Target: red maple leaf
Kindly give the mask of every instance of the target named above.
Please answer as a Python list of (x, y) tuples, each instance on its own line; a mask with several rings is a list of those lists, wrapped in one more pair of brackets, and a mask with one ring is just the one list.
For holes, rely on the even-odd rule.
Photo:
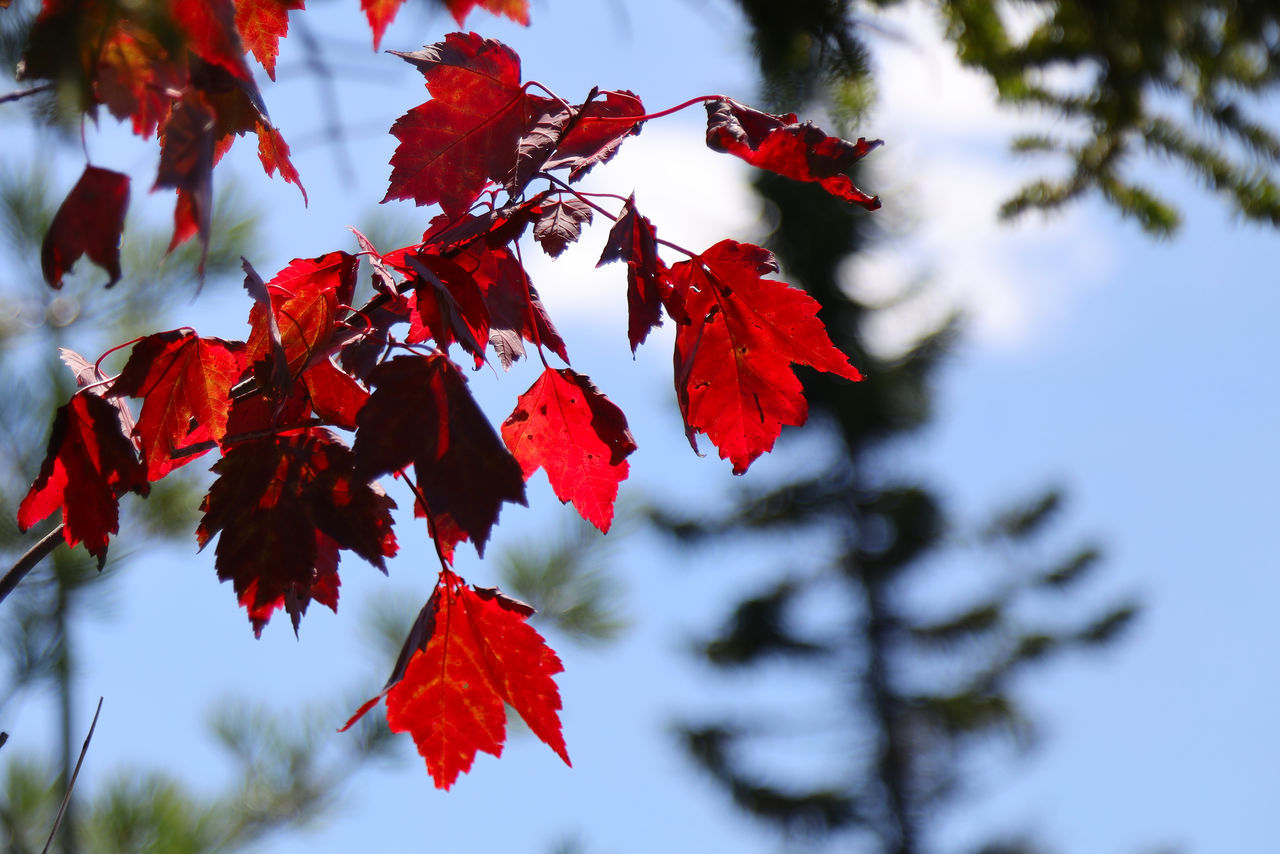
[(118, 496), (130, 490), (145, 496), (149, 491), (145, 468), (139, 460), (132, 442), (122, 431), (120, 417), (116, 407), (90, 391), (81, 390), (56, 412), (45, 458), (39, 473), (19, 507), (17, 517), (18, 528), (24, 532), (60, 508), (63, 514), (63, 538), (72, 547), (83, 540), (87, 550), (98, 559), (99, 569), (105, 563), (109, 535), (118, 532)]
[(506, 734), (506, 705), (516, 710), (534, 733), (566, 763), (570, 764), (558, 714), (562, 704), (553, 676), (563, 670), (562, 662), (527, 621), (534, 609), (491, 588), (470, 587), (446, 568), (409, 634), (385, 691), (364, 704), (342, 729), (349, 728), (385, 695), (388, 726), (393, 732), (410, 732), (438, 788), (449, 789), (472, 765), (478, 751), (500, 757)]
[(222, 68), (233, 77), (245, 82), (256, 89), (251, 72), (244, 58), (244, 49), (236, 25), (237, 10), (232, 0), (168, 0), (174, 21), (186, 35), (188, 49), (207, 63)]
[(547, 368), (536, 382), (520, 397), (514, 410), (502, 425), (501, 432), (506, 444), (520, 464), (526, 480), (542, 467), (556, 495), (563, 503), (572, 502), (580, 515), (605, 533), (611, 525), (619, 483), (628, 475), (629, 466), (625, 458), (637, 448), (622, 411), (598, 390), (588, 377), (568, 369), (555, 370)]
[(271, 317), (278, 329), (289, 374), (298, 378), (309, 365), (322, 359), (333, 334), (337, 318), (354, 293), (359, 259), (345, 252), (337, 251), (311, 259), (296, 259), (264, 285), (273, 310), (270, 317), (260, 296), (251, 309), (249, 319), (251, 331), (247, 344), (247, 358), (250, 365), (271, 357), (272, 346)]
[(202, 338), (187, 329), (149, 335), (135, 344), (123, 371), (112, 386), (110, 395), (140, 398), (144, 401), (135, 430), (140, 442), (149, 480), (156, 481), (173, 469), (196, 458), (200, 453), (176, 456), (176, 452), (192, 444), (193, 419), (199, 430), (199, 439), (211, 438), (220, 442), (225, 435), (230, 402), (227, 394), (244, 371), (244, 344), (215, 338)]
[(57, 81), (59, 90), (79, 101), (78, 106), (86, 111), (103, 102), (118, 119), (131, 118), (135, 132), (148, 137), (170, 106), (170, 91), (185, 85), (187, 48), (183, 34), (175, 26), (168, 3), (121, 4), (112, 0), (83, 0), (76, 2), (45, 0), (31, 27), (24, 53), (16, 73), (19, 79), (40, 78)]
[(646, 338), (651, 330), (661, 324), (663, 304), (668, 304), (668, 310), (677, 321), (686, 317), (677, 297), (673, 292), (668, 269), (658, 255), (656, 231), (648, 219), (638, 214), (633, 195), (626, 202), (622, 214), (611, 229), (597, 267), (616, 260), (622, 260), (627, 264), (629, 321), (628, 334), (633, 353)]
[(41, 248), (41, 264), (45, 280), (56, 289), (61, 287), (63, 277), (81, 256), (87, 254), (92, 261), (107, 271), (110, 276), (107, 286), (115, 284), (121, 277), (119, 246), (129, 197), (130, 179), (127, 175), (87, 165), (85, 170), (56, 213)]
[(829, 136), (811, 123), (798, 123), (795, 114), (779, 116), (758, 111), (727, 98), (707, 101), (708, 122), (707, 145), (715, 150), (730, 153), (759, 168), (769, 170), (794, 180), (819, 183), (826, 191), (837, 197), (873, 210), (881, 206), (878, 197), (869, 196), (855, 186), (845, 173), (854, 163), (882, 143), (861, 138), (855, 143)]
[(220, 531), (215, 554), (218, 578), (232, 581), (238, 601), (245, 607), (257, 636), (276, 609), (286, 607), (296, 631), (307, 602), (314, 598), (336, 609), (336, 555), (330, 545), (353, 551), (385, 572), (384, 558), (394, 555), (397, 549), (390, 512), (396, 504), (377, 486), (354, 475), (352, 451), (326, 430), (316, 429), (305, 432), (247, 441), (233, 445), (212, 469), (218, 475), (203, 502), (204, 515), (196, 532), (201, 549)]
[(448, 554), (459, 539), (471, 539), (480, 555), (504, 502), (526, 504), (522, 471), (469, 393), (465, 378), (446, 356), (401, 356), (377, 366), (369, 378), (375, 390), (357, 416), (358, 428), (354, 445), (357, 476), (363, 480), (414, 465), (416, 485), (431, 517), (442, 551)]
[(508, 247), (492, 248), (478, 241), (454, 256), (454, 261), (469, 271), (483, 292), (490, 316), (490, 341), (505, 368), (524, 354), (522, 341), (539, 342), (567, 364), (569, 360), (565, 344), (548, 315), (534, 286), (528, 281), (527, 272)]
[[(531, 175), (529, 161), (542, 151), (540, 163), (554, 146), (554, 138), (548, 143), (548, 121), (555, 116), (562, 125), (570, 115), (557, 101), (527, 94), (521, 85), (520, 58), (506, 45), (474, 34), (450, 33), (445, 40), (411, 53), (392, 52), (416, 66), (423, 74), (433, 99), (400, 116), (390, 130), (401, 142), (391, 158), (392, 174), (385, 200), (412, 199), (419, 205), (438, 203), (449, 217), (458, 217), (470, 207), (489, 179), (514, 187)], [(537, 137), (524, 141), (538, 127)]]
[(697, 450), (695, 433), (704, 432), (740, 475), (757, 457), (771, 449), (783, 425), (802, 425), (808, 416), (800, 382), (790, 365), (802, 364), (856, 381), (862, 378), (845, 355), (835, 348), (817, 314), (820, 306), (812, 297), (784, 282), (761, 277), (778, 269), (772, 254), (757, 246), (724, 240), (693, 259), (672, 265), (671, 278), (684, 303), (689, 321), (678, 325), (675, 348), (675, 378), (677, 395), (691, 445)]
[(387, 28), (394, 19), (404, 0), (361, 0), (361, 8), (365, 13), (371, 28), (373, 36), (373, 47), (375, 51), (379, 49), (382, 38)]
[(279, 40), (288, 34), (288, 12), (294, 10), (303, 10), (305, 0), (236, 0), (235, 23), (245, 47), (254, 55), (266, 71), (271, 80), (275, 81), (275, 70)]
[(176, 102), (160, 128), (161, 152), (159, 168), (153, 189), (172, 188), (178, 190), (174, 232), (169, 248), (171, 250), (198, 233), (202, 247), (201, 271), (208, 248), (212, 203), (212, 171), (214, 163), (215, 116), (206, 99), (198, 91), (188, 90), (180, 101)]
[(94, 93), (117, 119), (130, 120), (134, 133), (145, 138), (151, 136), (170, 109), (173, 99), (171, 93), (182, 89), (186, 85), (188, 71), (185, 45), (171, 35), (158, 35), (151, 29), (118, 21), (106, 30), (95, 71)]
[(466, 18), (473, 9), (478, 6), (496, 15), (504, 15), (510, 19), (524, 26), (528, 26), (530, 21), (528, 0), (443, 0), (459, 26), (463, 25)]
[(307, 369), (301, 377), (312, 408), (316, 415), (333, 425), (349, 430), (356, 429), (358, 413), (370, 396), (368, 391), (351, 375), (335, 366), (329, 358), (324, 358)]
[(447, 350), (450, 344), (457, 342), (474, 357), (477, 369), (484, 361), (484, 348), (488, 339), (490, 320), (483, 293), (474, 279), (461, 267), (448, 258), (426, 254), (405, 256), (406, 265), (413, 273), (412, 280), (415, 291), (410, 331), (406, 339), (409, 343), (419, 343), (431, 337), (441, 350)]
[[(475, 217), (450, 225), (444, 221), (427, 232), (423, 246), (433, 254), (445, 252), (444, 246), (454, 247), (447, 259), (459, 268), (479, 287), (488, 313), (487, 322), (489, 341), (505, 369), (525, 354), (522, 341), (539, 342), (565, 362), (569, 362), (564, 342), (548, 315), (523, 266), (507, 246), (491, 244), (480, 236), (491, 236), (496, 232), (480, 230), (473, 234), (469, 224), (478, 221), (489, 221), (487, 217)], [(407, 260), (419, 247), (409, 247), (386, 254), (383, 259), (407, 276), (416, 275)], [(525, 213), (513, 213), (510, 219), (504, 218), (495, 227), (504, 231), (517, 221), (524, 222)], [(457, 243), (464, 233), (470, 233), (469, 242)], [(479, 328), (473, 319), (473, 328)]]
[(534, 225), (533, 237), (552, 258), (559, 257), (571, 242), (576, 242), (579, 238), (583, 224), (590, 224), (594, 215), (591, 207), (583, 201), (572, 196), (561, 196), (558, 200), (541, 205), (540, 213)]
[(553, 155), (548, 159), (543, 168), (548, 171), (566, 167), (570, 170), (568, 180), (572, 183), (584, 176), (594, 165), (606, 162), (614, 156), (626, 137), (640, 133), (642, 123), (624, 120), (645, 115), (645, 109), (638, 96), (628, 90), (602, 92), (602, 100), (592, 99), (576, 110), (568, 131), (559, 142)]

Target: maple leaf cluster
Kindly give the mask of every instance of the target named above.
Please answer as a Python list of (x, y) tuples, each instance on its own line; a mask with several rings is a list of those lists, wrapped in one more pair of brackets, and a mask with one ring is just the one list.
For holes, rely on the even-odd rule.
[[(353, 230), (358, 249), (296, 259), (266, 281), (244, 261), (249, 306), (245, 341), (210, 338), (186, 327), (139, 338), (114, 378), (75, 354), (63, 354), (82, 387), (57, 413), (44, 464), (17, 512), (23, 531), (61, 510), (64, 539), (103, 560), (118, 525), (118, 501), (214, 450), (219, 452), (195, 537), (202, 549), (215, 540), (215, 572), (231, 585), (256, 634), (283, 608), (296, 632), (311, 601), (337, 611), (342, 554), (347, 551), (383, 570), (398, 550), (387, 486), (405, 491), (440, 555), (441, 572), (383, 692), (360, 708), (348, 726), (384, 698), (391, 729), (410, 732), (437, 785), (448, 789), (481, 752), (501, 754), (508, 705), (567, 763), (555, 676), (562, 663), (527, 621), (533, 610), (494, 589), (470, 586), (451, 569), (458, 544), (470, 542), (481, 556), (505, 504), (526, 504), (526, 481), (543, 470), (556, 496), (606, 532), (636, 444), (622, 410), (576, 369), (520, 258), (525, 234), (554, 259), (599, 216), (612, 221), (599, 264), (622, 263), (633, 352), (665, 318), (675, 324), (674, 385), (689, 442), (704, 434), (738, 475), (772, 447), (783, 426), (804, 424), (807, 409), (795, 364), (857, 380), (861, 376), (828, 337), (812, 297), (773, 277), (779, 265), (765, 248), (727, 239), (696, 253), (661, 238), (631, 197), (581, 193), (573, 185), (657, 115), (704, 103), (709, 146), (873, 210), (879, 202), (854, 187), (846, 171), (877, 143), (843, 141), (791, 116), (774, 116), (721, 96), (699, 98), (653, 116), (632, 91), (596, 91), (576, 105), (522, 79), (519, 57), (508, 46), (472, 33), (456, 33), (414, 52), (392, 52), (421, 71), (430, 97), (391, 125), (397, 140), (386, 199), (440, 206), (418, 243), (384, 252)], [(139, 3), (106, 16), (107, 0), (45, 0), (22, 71), (28, 78), (76, 76), (88, 109), (101, 105), (162, 145), (157, 185), (178, 189), (176, 242), (193, 230), (207, 237), (209, 169), (235, 136), (254, 129), (266, 167), (297, 183), (282, 139), (269, 122), (243, 55), (249, 50), (273, 77), (278, 41), (301, 0)], [(128, 196), (127, 177), (90, 165), (55, 218), (41, 260), (52, 285), (84, 254), (119, 280), (118, 242)], [(475, 402), (462, 364), (478, 368), (494, 359), (504, 369), (533, 352), (543, 369), (497, 429)], [(446, 3), (460, 20), (475, 6), (527, 20), (523, 0)], [(364, 0), (376, 44), (401, 3)], [(363, 306), (352, 306), (363, 264), (375, 293)]]

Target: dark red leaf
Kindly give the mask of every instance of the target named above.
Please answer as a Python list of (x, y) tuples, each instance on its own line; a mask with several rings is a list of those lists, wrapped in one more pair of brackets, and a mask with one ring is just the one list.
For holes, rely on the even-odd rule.
[(87, 165), (85, 171), (59, 208), (42, 243), (41, 264), (45, 280), (56, 289), (61, 287), (63, 277), (81, 256), (87, 254), (89, 259), (109, 273), (108, 288), (121, 278), (119, 246), (128, 205), (130, 180), (127, 175)]
[(568, 180), (574, 182), (580, 179), (596, 164), (606, 162), (614, 156), (627, 136), (639, 134), (642, 123), (624, 120), (645, 115), (645, 109), (639, 98), (629, 90), (601, 92), (603, 99), (592, 99), (577, 110), (571, 127), (543, 168), (549, 171), (566, 167), (570, 169)]
[(730, 153), (759, 168), (769, 170), (794, 180), (819, 183), (826, 191), (837, 197), (873, 210), (880, 206), (879, 198), (868, 195), (856, 187), (845, 173), (855, 163), (881, 143), (860, 138), (856, 143), (829, 136), (811, 123), (798, 123), (794, 114), (776, 116), (753, 109), (730, 99), (721, 98), (707, 103), (708, 120), (707, 145), (715, 150)]
[[(108, 379), (95, 364), (91, 363), (80, 354), (68, 348), (59, 348), (59, 358), (74, 374), (78, 388), (82, 389), (91, 386), (90, 393), (105, 397), (109, 387), (103, 381)], [(122, 435), (132, 436), (136, 421), (127, 403), (117, 398), (113, 402), (118, 414)]]
[(488, 338), (490, 320), (483, 293), (468, 272), (448, 258), (424, 254), (407, 256), (406, 263), (415, 274), (413, 278), (415, 297), (408, 343), (418, 343), (431, 337), (441, 350), (447, 350), (450, 344), (457, 342), (474, 357), (477, 369), (484, 361), (484, 348)]
[(219, 532), (215, 563), (220, 580), (231, 580), (238, 600), (246, 609), (257, 635), (277, 608), (286, 607), (296, 625), (311, 598), (336, 606), (336, 558), (329, 544), (352, 551), (385, 571), (384, 558), (396, 554), (390, 511), (396, 504), (375, 484), (369, 484), (354, 474), (352, 451), (325, 430), (246, 441), (232, 445), (212, 470), (218, 475), (203, 503), (204, 514), (196, 533), (201, 549)]
[[(375, 368), (369, 379), (375, 390), (356, 418), (359, 426), (354, 446), (357, 477), (364, 479), (398, 471), (413, 463), (416, 482), (440, 536), (448, 522), (474, 543), (480, 555), (504, 502), (525, 504), (524, 481), (519, 463), (512, 457), (468, 391), (465, 378), (446, 356), (400, 356)], [(458, 540), (440, 542), (443, 551), (448, 552)]]
[(236, 10), (233, 0), (170, 0), (170, 5), (175, 22), (186, 35), (188, 49), (205, 62), (223, 69), (233, 77), (253, 86), (253, 78), (244, 58), (245, 51), (236, 28)]
[(620, 259), (627, 264), (629, 321), (628, 334), (633, 353), (646, 338), (652, 329), (661, 325), (663, 304), (676, 320), (685, 319), (685, 313), (678, 296), (674, 294), (668, 269), (658, 255), (656, 231), (648, 219), (640, 215), (636, 208), (633, 195), (627, 200), (622, 213), (611, 229), (597, 267)]
[(525, 353), (522, 341), (539, 342), (565, 362), (569, 362), (564, 342), (550, 320), (534, 286), (527, 281), (527, 272), (507, 247), (495, 249), (476, 241), (452, 259), (469, 272), (483, 292), (490, 319), (490, 343), (498, 354), (504, 369)]
[(583, 201), (573, 196), (561, 196), (558, 200), (542, 205), (540, 214), (534, 225), (533, 236), (550, 256), (554, 258), (562, 254), (569, 244), (580, 239), (582, 224), (591, 224), (593, 213), (591, 207)]
[[(346, 305), (353, 296), (359, 259), (345, 252), (338, 251), (310, 259), (295, 259), (264, 286), (272, 307), (270, 315), (261, 296), (257, 295), (249, 317), (251, 331), (247, 344), (247, 359), (250, 366), (273, 355), (273, 324), (278, 330), (288, 376), (297, 378), (312, 364), (323, 360), (327, 355), (341, 306)], [(273, 383), (278, 387), (285, 385), (277, 375)]]
[(449, 217), (458, 217), (470, 207), (489, 179), (515, 187), (529, 167), (518, 169), (519, 157), (537, 159), (545, 144), (544, 134), (526, 140), (537, 125), (558, 114), (566, 122), (569, 115), (556, 101), (526, 94), (521, 85), (519, 57), (502, 43), (473, 34), (451, 33), (442, 41), (411, 53), (394, 52), (421, 70), (433, 98), (399, 118), (390, 131), (401, 141), (390, 162), (393, 168), (386, 200), (413, 199), (419, 206), (438, 202)]
[(56, 413), (46, 455), (39, 474), (18, 508), (17, 521), (19, 529), (24, 532), (56, 511), (62, 509), (65, 541), (72, 547), (83, 540), (87, 550), (98, 559), (100, 569), (105, 561), (109, 535), (118, 532), (118, 496), (130, 490), (145, 496), (149, 491), (145, 468), (139, 461), (131, 440), (123, 434), (117, 409), (97, 394), (80, 390)]
[(547, 368), (536, 382), (519, 399), (515, 409), (502, 425), (501, 432), (506, 444), (520, 464), (526, 479), (543, 467), (556, 496), (564, 503), (572, 502), (582, 517), (606, 533), (611, 526), (619, 483), (628, 475), (629, 467), (626, 458), (637, 448), (622, 411), (598, 390), (588, 377), (567, 369), (555, 370)]
[(856, 381), (862, 378), (845, 355), (835, 348), (817, 315), (819, 304), (811, 296), (782, 282), (761, 277), (778, 269), (772, 254), (757, 246), (724, 240), (692, 260), (672, 265), (670, 278), (683, 296), (689, 322), (678, 324), (675, 354), (676, 391), (691, 445), (697, 450), (695, 433), (705, 433), (734, 468), (734, 474), (742, 474), (759, 455), (771, 449), (783, 425), (801, 425), (807, 420), (807, 405), (791, 364), (802, 364)]
[(188, 438), (196, 424), (202, 428), (201, 437), (221, 441), (225, 435), (230, 402), (227, 394), (244, 371), (244, 344), (215, 338), (202, 338), (190, 331), (175, 330), (148, 336), (135, 344), (123, 371), (112, 386), (111, 395), (140, 398), (144, 401), (135, 431), (140, 440), (148, 479), (155, 482), (173, 469), (196, 458), (199, 454), (182, 455), (175, 459), (176, 452), (193, 444)]
[(181, 100), (176, 102), (160, 129), (161, 154), (157, 177), (153, 189), (172, 188), (179, 192), (175, 213), (175, 231), (169, 247), (170, 251), (193, 235), (198, 233), (202, 245), (201, 272), (208, 249), (212, 201), (212, 172), (214, 161), (214, 115), (204, 97), (197, 92), (188, 90)]
[(393, 732), (410, 732), (438, 788), (447, 789), (472, 766), (477, 751), (500, 756), (505, 739), (506, 705), (516, 710), (531, 730), (566, 763), (570, 764), (558, 714), (562, 704), (553, 676), (563, 670), (562, 662), (527, 621), (533, 609), (491, 588), (469, 587), (454, 573), (444, 569), (431, 596), (410, 633), (388, 686), (381, 694), (364, 704), (342, 729), (350, 727), (385, 695), (388, 725)]
[(170, 35), (156, 33), (144, 26), (135, 26), (119, 21), (105, 32), (96, 71), (95, 93), (115, 118), (131, 121), (134, 133), (145, 138), (151, 136), (169, 111), (173, 100), (171, 93), (182, 89), (186, 85), (188, 71), (185, 47)]

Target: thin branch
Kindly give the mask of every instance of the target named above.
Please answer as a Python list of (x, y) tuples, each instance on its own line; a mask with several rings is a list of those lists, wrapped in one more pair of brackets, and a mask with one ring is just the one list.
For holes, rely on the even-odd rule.
[(0, 104), (8, 103), (19, 100), (25, 97), (48, 91), (52, 89), (52, 84), (44, 84), (30, 88), (0, 95)]
[(30, 570), (39, 564), (63, 539), (64, 524), (60, 523), (24, 553), (0, 581), (0, 603), (4, 600), (16, 587)]
[(42, 854), (47, 854), (63, 818), (85, 756), (96, 727), (104, 699), (100, 697), (94, 717), (81, 750), (71, 777), (67, 785), (67, 789), (57, 814), (47, 842), (42, 850)]

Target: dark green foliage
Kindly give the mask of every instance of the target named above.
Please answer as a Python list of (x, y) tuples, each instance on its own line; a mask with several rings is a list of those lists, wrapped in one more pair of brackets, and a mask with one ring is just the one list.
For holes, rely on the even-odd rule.
[[(951, 518), (939, 493), (925, 481), (892, 470), (885, 449), (930, 422), (933, 380), (957, 335), (957, 322), (945, 322), (900, 353), (887, 357), (868, 348), (861, 330), (876, 309), (849, 296), (845, 261), (875, 237), (865, 214), (808, 187), (765, 176), (756, 185), (774, 213), (768, 245), (782, 262), (784, 277), (818, 298), (831, 337), (867, 377), (853, 386), (811, 373), (804, 376), (813, 419), (806, 432), (825, 431), (827, 453), (795, 477), (761, 487), (758, 479), (743, 489), (730, 511), (713, 516), (653, 515), (660, 527), (690, 544), (783, 537), (797, 545), (777, 580), (745, 595), (698, 653), (712, 666), (741, 673), (772, 660), (786, 660), (793, 678), (809, 677), (820, 686), (844, 686), (845, 712), (786, 703), (764, 716), (741, 706), (720, 718), (683, 723), (678, 729), (687, 752), (746, 811), (793, 837), (817, 836), (864, 841), (866, 850), (907, 854), (926, 851), (931, 822), (962, 788), (975, 747), (997, 738), (1027, 743), (1032, 730), (1014, 688), (1024, 673), (1063, 652), (1111, 641), (1137, 612), (1130, 602), (1085, 606), (1075, 601), (1100, 552), (1090, 545), (1059, 551), (1062, 494), (1051, 489), (1016, 504), (971, 531)], [(782, 6), (739, 0), (750, 21), (767, 90), (827, 107), (844, 90), (841, 75), (865, 81), (865, 67), (853, 33), (853, 3), (803, 2)], [(839, 771), (806, 779), (751, 762), (750, 756), (800, 729), (819, 758), (848, 757)], [(973, 57), (1003, 55), (1008, 43), (990, 2), (947, 5), (965, 27), (958, 44)], [(842, 603), (846, 615), (833, 627), (809, 617), (814, 603)], [(933, 585), (946, 594), (929, 597)]]
[[(1244, 218), (1280, 226), (1280, 139), (1262, 100), (1274, 93), (1280, 80), (1280, 7), (1265, 0), (1173, 0), (1169, 3), (1135, 0), (931, 0), (947, 37), (962, 63), (990, 78), (1002, 102), (1041, 113), (1054, 134), (1034, 133), (1013, 140), (1014, 151), (1053, 155), (1065, 163), (1062, 173), (1030, 183), (1002, 206), (1002, 216), (1014, 217), (1031, 210), (1052, 211), (1094, 192), (1152, 234), (1169, 235), (1179, 226), (1181, 202), (1166, 191), (1143, 184), (1150, 161), (1169, 161), (1186, 169)], [(866, 45), (886, 36), (869, 23), (877, 10), (904, 5), (902, 0), (738, 0), (751, 28), (767, 95), (779, 109), (791, 110), (819, 98), (838, 120), (856, 117), (868, 104), (873, 87), (867, 75)]]
[(990, 75), (1002, 99), (1017, 105), (1043, 108), (1073, 132), (1067, 137), (1036, 137), (1019, 140), (1020, 149), (1055, 152), (1067, 159), (1067, 174), (1031, 185), (1004, 205), (1001, 213), (1010, 217), (1031, 208), (1052, 209), (1094, 190), (1153, 233), (1167, 234), (1178, 225), (1177, 207), (1168, 198), (1134, 181), (1135, 156), (1145, 151), (1188, 167), (1207, 187), (1222, 195), (1246, 218), (1280, 225), (1280, 191), (1274, 174), (1280, 159), (1280, 139), (1259, 117), (1258, 97), (1270, 93), (1280, 79), (1280, 8), (1269, 2), (1216, 2), (1209, 0), (1170, 2), (1063, 0), (1018, 4), (1038, 22), (1023, 38), (1015, 38), (1004, 25), (1015, 4), (957, 0), (940, 4), (961, 61)]

